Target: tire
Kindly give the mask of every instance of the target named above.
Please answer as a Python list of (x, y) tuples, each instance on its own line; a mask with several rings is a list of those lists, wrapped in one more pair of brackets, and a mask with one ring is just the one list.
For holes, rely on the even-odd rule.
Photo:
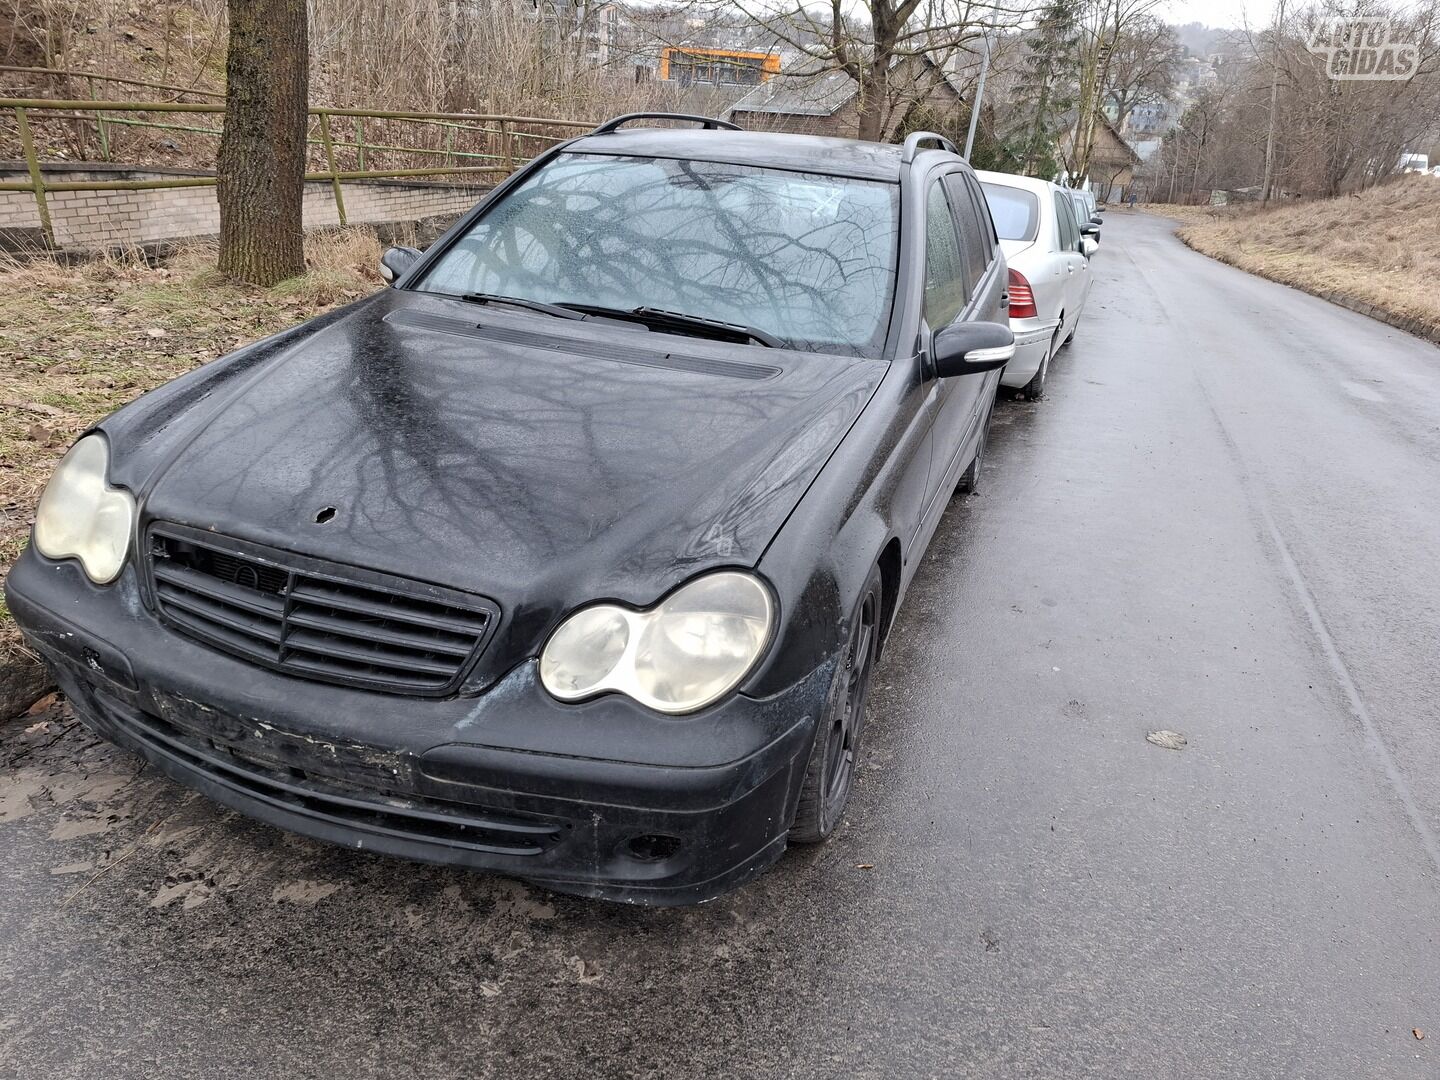
[(1042, 400), (1044, 396), (1048, 367), (1054, 351), (1053, 347), (1048, 351), (1040, 367), (1032, 378), (1019, 392), (1021, 397), (1027, 401), (1034, 402)]
[(1080, 320), (1078, 315), (1072, 325), (1069, 333), (1061, 344), (1062, 348), (1068, 345), (1074, 340)]
[(830, 839), (841, 819), (851, 793), (864, 727), (868, 692), (878, 651), (883, 607), (883, 585), (878, 565), (872, 568), (850, 619), (850, 631), (825, 709), (819, 722), (803, 782), (796, 814), (789, 831), (789, 842), (797, 844), (818, 844)]
[(1049, 365), (1063, 344), (1058, 341), (1059, 330), (1057, 329), (1046, 356), (1033, 378), (1019, 392), (1024, 400), (1033, 402), (1042, 400), (1044, 396)]
[(962, 494), (972, 494), (978, 490), (980, 473), (988, 443), (988, 437), (990, 426), (994, 413), (993, 402), (985, 418), (975, 456), (958, 481), (956, 491)]

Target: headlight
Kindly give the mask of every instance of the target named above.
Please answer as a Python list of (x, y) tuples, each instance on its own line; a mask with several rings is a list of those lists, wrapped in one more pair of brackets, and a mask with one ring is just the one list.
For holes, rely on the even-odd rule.
[(43, 494), (36, 512), (34, 543), (41, 554), (51, 559), (78, 558), (86, 575), (96, 584), (107, 584), (120, 575), (128, 549), (135, 516), (135, 503), (130, 493), (107, 485), (108, 449), (104, 437), (91, 434), (77, 441), (60, 462)]
[(669, 713), (691, 712), (708, 705), (732, 690), (751, 669), (768, 643), (773, 623), (773, 603), (768, 588), (750, 574), (727, 571), (702, 576), (681, 587), (652, 609), (640, 612), (606, 603), (583, 609), (566, 619), (550, 638), (541, 655), (540, 678), (547, 691), (563, 701), (577, 701), (604, 691), (619, 691), (652, 708)]

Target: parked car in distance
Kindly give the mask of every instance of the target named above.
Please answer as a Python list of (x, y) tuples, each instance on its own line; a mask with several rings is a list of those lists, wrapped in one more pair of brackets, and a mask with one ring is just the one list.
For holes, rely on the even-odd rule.
[(1094, 195), (1087, 190), (1066, 189), (1072, 201), (1072, 207), (1075, 219), (1082, 228), (1088, 224), (1094, 228), (1085, 233), (1098, 244), (1102, 219), (1098, 211)]
[(1015, 337), (1015, 354), (1000, 377), (1002, 386), (1018, 390), (1030, 401), (1043, 397), (1050, 364), (1058, 350), (1072, 338), (1091, 288), (1089, 257), (1094, 251), (1094, 240), (1082, 234), (1073, 214), (1072, 193), (1046, 180), (980, 170), (976, 173), (986, 196), (1007, 262), (1010, 295), (1009, 322)]
[(1005, 261), (974, 172), (939, 135), (915, 133), (902, 146), (741, 130), (708, 118), (701, 129), (630, 128), (625, 116), (548, 150), (509, 178), (425, 253), (392, 248), (382, 259), (393, 286), (197, 369), (112, 414), (73, 444), (41, 497), (31, 543), (6, 580), (8, 607), (87, 725), (220, 803), (295, 832), (365, 850), (502, 872), (574, 893), (644, 904), (698, 903), (755, 878), (792, 843), (824, 841), (842, 818), (858, 767), (871, 674), (900, 604), (952, 493), (976, 482), (999, 371), (1012, 356)]

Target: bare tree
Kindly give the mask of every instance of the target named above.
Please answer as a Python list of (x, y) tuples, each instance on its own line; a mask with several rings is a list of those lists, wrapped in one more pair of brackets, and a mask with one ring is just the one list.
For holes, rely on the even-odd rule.
[(857, 83), (859, 97), (856, 138), (881, 141), (903, 115), (933, 89), (934, 81), (954, 69), (958, 60), (979, 55), (981, 35), (1015, 25), (1024, 11), (999, 0), (856, 0), (831, 0), (827, 9), (812, 9), (799, 0), (791, 6), (748, 6), (756, 0), (738, 0), (741, 11), (802, 57), (802, 70), (808, 73), (843, 71)]
[(1114, 123), (1117, 129), (1124, 130), (1126, 122), (1137, 107), (1161, 103), (1168, 99), (1174, 88), (1176, 66), (1181, 58), (1182, 52), (1172, 27), (1152, 15), (1143, 15), (1121, 31), (1111, 52), (1105, 96), (1115, 111)]
[(1328, 10), (1313, 6), (1292, 11), (1289, 3), (1262, 39), (1243, 40), (1217, 71), (1217, 84), (1198, 95), (1182, 120), (1181, 128), (1168, 137), (1151, 176), (1161, 192), (1173, 190), (1178, 198), (1192, 198), (1209, 189), (1219, 188), (1263, 198), (1280, 194), (1335, 195), (1367, 186), (1395, 173), (1404, 151), (1426, 147), (1440, 130), (1440, 43), (1435, 2), (1419, 7), (1370, 5), (1365, 14), (1390, 18), (1392, 39), (1419, 45), (1419, 61), (1411, 78), (1349, 81), (1332, 79), (1325, 55), (1317, 55), (1308, 47), (1317, 21), (1330, 16)]
[(1107, 89), (1110, 85), (1117, 47), (1123, 37), (1150, 18), (1162, 0), (1089, 0), (1088, 9), (1081, 21), (1078, 105), (1076, 124), (1069, 142), (1069, 170), (1075, 178), (1088, 176), (1095, 144), (1097, 127)]
[(217, 165), (217, 190), (220, 214), (220, 272), (225, 276), (259, 285), (270, 285), (304, 271), (302, 206), (307, 144), (307, 88), (309, 51), (305, 0), (229, 0), (226, 109)]

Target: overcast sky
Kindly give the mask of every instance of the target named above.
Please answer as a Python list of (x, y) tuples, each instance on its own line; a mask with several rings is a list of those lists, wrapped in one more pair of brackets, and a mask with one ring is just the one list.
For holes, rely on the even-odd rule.
[(1236, 28), (1242, 26), (1247, 18), (1251, 26), (1262, 26), (1268, 24), (1273, 14), (1274, 0), (1170, 0), (1164, 11), (1169, 20), (1178, 24), (1198, 22), (1217, 28)]

